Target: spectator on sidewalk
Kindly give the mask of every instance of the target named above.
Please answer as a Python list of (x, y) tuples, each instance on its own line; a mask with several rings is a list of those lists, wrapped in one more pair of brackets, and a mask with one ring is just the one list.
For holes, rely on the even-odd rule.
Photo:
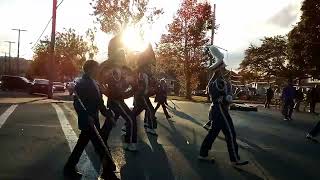
[(302, 89), (300, 86), (296, 91), (296, 96), (295, 107), (294, 105), (296, 112), (299, 112), (300, 110), (300, 104), (303, 100), (304, 99), (304, 95), (302, 91)]
[(295, 91), (296, 91), (294, 87), (293, 88), (293, 83), (292, 79), (289, 79), (288, 81), (288, 85), (283, 89), (282, 94), (283, 105), (282, 114), (284, 115), (284, 119), (285, 121), (292, 120), (292, 116), (294, 105)]
[(274, 92), (270, 84), (270, 87), (267, 89), (266, 94), (265, 108), (270, 108), (270, 106), (272, 99), (274, 96)]

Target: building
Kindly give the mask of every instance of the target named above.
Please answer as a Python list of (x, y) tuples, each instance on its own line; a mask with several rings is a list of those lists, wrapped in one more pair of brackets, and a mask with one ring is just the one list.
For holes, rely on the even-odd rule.
[(266, 94), (267, 89), (271, 86), (269, 85), (275, 85), (275, 81), (271, 81), (273, 82), (252, 82), (248, 84), (247, 83), (247, 87), (256, 89), (256, 94), (261, 96)]
[(299, 85), (296, 85), (300, 87), (301, 87), (303, 92), (306, 92), (313, 87), (318, 86), (320, 86), (320, 79), (316, 79), (316, 78), (311, 77), (309, 78), (303, 79), (301, 80)]
[(9, 61), (9, 57), (1, 56), (0, 57), (0, 75), (9, 74), (14, 75), (18, 75), (25, 76), (30, 66), (32, 61), (31, 60), (27, 60), (23, 58), (20, 58), (18, 62), (19, 62), (19, 72), (17, 72), (17, 58), (15, 57), (11, 57)]

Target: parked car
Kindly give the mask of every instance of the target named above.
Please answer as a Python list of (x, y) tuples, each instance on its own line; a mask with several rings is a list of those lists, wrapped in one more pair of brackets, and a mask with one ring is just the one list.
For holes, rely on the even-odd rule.
[(29, 93), (32, 94), (36, 93), (39, 94), (44, 94), (49, 95), (49, 92), (51, 88), (50, 87), (49, 80), (45, 79), (34, 79), (34, 80), (31, 84), (31, 85)]
[(79, 77), (75, 78), (72, 82), (68, 82), (67, 84), (67, 88), (69, 92), (70, 97), (72, 94), (73, 96), (74, 91), (74, 88), (78, 80), (80, 80), (80, 78)]
[(1, 89), (4, 90), (20, 90), (27, 91), (29, 88), (31, 83), (30, 82), (27, 78), (20, 76), (3, 75), (0, 79), (1, 81)]
[(57, 91), (61, 92), (65, 92), (66, 88), (65, 84), (61, 82), (53, 82), (53, 91), (59, 92)]
[(192, 95), (197, 96), (206, 96), (206, 90), (194, 90), (193, 92), (192, 90)]

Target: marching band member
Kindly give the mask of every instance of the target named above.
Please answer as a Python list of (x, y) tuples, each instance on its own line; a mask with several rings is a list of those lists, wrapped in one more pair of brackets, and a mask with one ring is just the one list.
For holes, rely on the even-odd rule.
[(151, 83), (150, 81), (152, 77), (151, 76), (151, 68), (149, 64), (145, 65), (140, 66), (137, 70), (138, 78), (138, 88), (136, 93), (134, 97), (134, 104), (133, 113), (136, 118), (144, 109), (145, 111), (145, 124), (146, 132), (151, 134), (153, 135), (157, 135), (156, 131), (154, 130), (157, 128), (157, 124), (155, 114), (155, 110), (149, 98), (150, 97), (151, 87)]
[(113, 117), (112, 112), (105, 107), (103, 102), (102, 95), (100, 89), (98, 85), (94, 79), (96, 75), (99, 64), (95, 61), (89, 60), (83, 65), (84, 74), (75, 87), (74, 107), (78, 116), (78, 125), (81, 132), (78, 140), (64, 168), (64, 173), (65, 175), (76, 179), (81, 177), (82, 175), (76, 170), (76, 166), (79, 161), (80, 157), (89, 141), (91, 141), (96, 151), (100, 157), (103, 163), (103, 172), (100, 178), (111, 180), (118, 180), (113, 171), (117, 170), (116, 168), (109, 151), (107, 146), (102, 139), (100, 133), (99, 115), (99, 111), (106, 117), (106, 121), (111, 121)]
[(170, 119), (171, 117), (168, 112), (166, 107), (167, 97), (167, 85), (165, 79), (162, 79), (161, 78), (160, 83), (157, 87), (156, 97), (155, 98), (155, 102), (157, 102), (158, 103), (156, 107), (155, 106), (155, 111), (157, 111), (160, 106), (162, 106), (164, 113), (166, 117), (166, 119)]
[[(105, 93), (108, 97), (108, 107), (114, 112), (116, 116), (120, 116), (126, 121), (125, 123), (126, 133), (124, 134), (124, 138), (123, 149), (130, 151), (137, 151), (137, 125), (136, 118), (131, 111), (124, 101), (124, 99), (128, 98), (128, 92), (126, 92), (129, 86), (126, 80), (126, 75), (127, 77), (126, 71), (125, 60), (125, 55), (124, 50), (119, 47), (119, 36), (115, 36), (114, 38), (110, 40), (109, 46), (108, 51), (109, 49), (109, 60), (105, 61), (105, 67), (108, 62), (110, 72), (107, 76), (106, 86), (107, 85)], [(110, 125), (106, 124), (105, 127), (106, 140), (111, 130)]]
[(132, 111), (134, 115), (135, 119), (144, 109), (145, 111), (145, 120), (144, 118), (145, 124), (146, 132), (151, 134), (153, 135), (157, 135), (156, 131), (155, 130), (157, 127), (156, 119), (155, 114), (155, 110), (149, 98), (151, 96), (155, 94), (155, 86), (156, 82), (151, 72), (151, 64), (154, 63), (155, 59), (155, 55), (151, 45), (150, 43), (147, 48), (142, 52), (139, 53), (139, 56), (136, 63), (137, 67), (135, 73), (136, 71), (136, 77), (137, 77), (134, 97), (134, 104), (133, 102), (134, 107)]
[(214, 46), (210, 46), (206, 48), (208, 55), (212, 57), (216, 57), (216, 61), (210, 68), (215, 72), (209, 83), (208, 88), (212, 104), (209, 117), (213, 120), (213, 125), (209, 131), (202, 144), (200, 151), (199, 160), (207, 160), (212, 161), (213, 159), (209, 158), (208, 153), (211, 148), (214, 141), (218, 135), (221, 130), (225, 136), (225, 141), (226, 139), (230, 159), (231, 163), (236, 166), (241, 165), (245, 165), (249, 163), (248, 161), (240, 161), (240, 157), (238, 153), (238, 145), (236, 141), (236, 135), (232, 119), (229, 113), (228, 109), (229, 105), (232, 101), (232, 96), (228, 89), (230, 83), (224, 79), (223, 74), (225, 70), (225, 64), (223, 61), (223, 54)]

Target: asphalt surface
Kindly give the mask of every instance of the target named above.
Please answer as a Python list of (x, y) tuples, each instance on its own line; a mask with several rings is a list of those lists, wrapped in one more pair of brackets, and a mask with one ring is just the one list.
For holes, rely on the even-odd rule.
[[(320, 118), (319, 116), (315, 116), (304, 113), (294, 114), (294, 120), (290, 122), (283, 121), (279, 112), (275, 110), (266, 110), (260, 107), (258, 112), (249, 112), (231, 111), (238, 137), (239, 150), (241, 158), (250, 161), (249, 165), (239, 169), (235, 168), (230, 165), (226, 146), (223, 134), (217, 139), (210, 154), (217, 161), (213, 164), (197, 161), (199, 149), (206, 132), (201, 126), (207, 119), (209, 104), (174, 101), (176, 107), (170, 102), (170, 114), (174, 116), (171, 121), (166, 120), (161, 108), (157, 113), (158, 121), (158, 137), (146, 134), (143, 127), (143, 114), (139, 117), (138, 126), (138, 141), (139, 153), (133, 153), (122, 150), (122, 144), (120, 136), (124, 120), (119, 120), (116, 127), (112, 132), (109, 143), (114, 159), (117, 165), (117, 176), (124, 180), (173, 180), (250, 179), (319, 179), (317, 174), (318, 168), (320, 144), (306, 141), (305, 136), (307, 130), (311, 128)], [(0, 98), (0, 180), (31, 179), (65, 179), (62, 174), (62, 168), (76, 142), (79, 131), (77, 127), (77, 121), (70, 97), (61, 94), (54, 100), (48, 100), (42, 97), (27, 97)], [(96, 179), (100, 169), (100, 162), (90, 143), (77, 166), (84, 175), (83, 179)], [(132, 106), (132, 100), (128, 99), (127, 104)]]

